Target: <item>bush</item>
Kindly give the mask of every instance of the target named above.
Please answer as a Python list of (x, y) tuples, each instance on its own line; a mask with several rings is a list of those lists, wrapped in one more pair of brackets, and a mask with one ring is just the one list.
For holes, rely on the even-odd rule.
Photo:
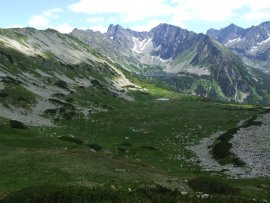
[(43, 112), (46, 114), (56, 114), (57, 113), (57, 109), (47, 109)]
[(65, 97), (65, 94), (59, 93), (55, 93), (54, 95), (53, 93), (53, 97)]
[(108, 105), (102, 105), (102, 107), (110, 110), (114, 110), (114, 108)]
[(123, 147), (118, 147), (118, 149), (117, 147), (118, 151), (123, 152), (127, 152), (127, 149)]
[(8, 97), (8, 94), (5, 92), (0, 92), (0, 97), (4, 97), (2, 98)]
[(97, 144), (88, 144), (87, 146), (91, 149), (95, 150), (96, 151), (101, 151), (102, 150), (102, 146), (101, 146)]
[(198, 191), (206, 193), (226, 194), (230, 194), (233, 195), (238, 193), (239, 191), (239, 189), (232, 186), (228, 184), (214, 178), (198, 177), (193, 179), (188, 182), (188, 185), (195, 190)]
[(247, 200), (236, 198), (224, 196), (219, 198), (219, 196), (207, 199), (199, 199), (193, 196), (185, 195), (184, 197), (180, 192), (167, 189), (167, 188), (160, 186), (153, 187), (149, 188), (143, 188), (135, 190), (129, 192), (126, 190), (115, 190), (109, 189), (105, 187), (101, 188), (91, 188), (84, 186), (64, 186), (46, 185), (41, 186), (34, 186), (22, 189), (16, 192), (14, 192), (5, 197), (4, 202), (7, 203), (21, 202), (42, 203), (46, 203), (53, 202), (57, 203), (94, 202), (128, 202), (160, 202), (164, 203), (181, 202), (206, 203), (212, 203), (243, 202), (247, 202)]
[(103, 85), (97, 80), (95, 79), (91, 81), (92, 85), (98, 88), (103, 88)]
[(76, 114), (76, 112), (72, 111), (67, 111), (69, 112), (65, 112), (63, 115), (63, 118), (67, 120), (71, 120)]
[(74, 100), (73, 98), (67, 98), (66, 101), (67, 102), (71, 103), (75, 101)]
[(158, 149), (152, 146), (141, 146), (142, 149), (148, 149), (146, 150), (156, 151)]
[(132, 144), (130, 143), (124, 142), (126, 143), (122, 143), (121, 146), (123, 146), (131, 148), (132, 146)]
[(57, 86), (64, 89), (67, 89), (67, 83), (65, 81), (59, 80), (54, 84)]
[(91, 189), (92, 188), (82, 187), (78, 186), (78, 187), (71, 186), (67, 187), (47, 186), (40, 186), (38, 187), (31, 187), (23, 189), (17, 192), (12, 193), (5, 198), (4, 202), (10, 203), (19, 202), (45, 203), (53, 202), (57, 203), (90, 202), (125, 202), (126, 196), (121, 194), (120, 192), (115, 192), (111, 190)]
[(11, 128), (23, 129), (27, 129), (27, 128), (22, 122), (15, 120), (11, 120), (9, 121)]
[(81, 144), (85, 143), (81, 140), (72, 136), (63, 136), (59, 137), (59, 139), (70, 142), (73, 142), (77, 144)]

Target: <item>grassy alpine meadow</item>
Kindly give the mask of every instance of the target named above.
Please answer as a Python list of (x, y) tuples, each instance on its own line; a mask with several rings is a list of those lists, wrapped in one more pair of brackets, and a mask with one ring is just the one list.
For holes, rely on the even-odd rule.
[[(270, 179), (233, 179), (217, 172), (215, 173), (205, 172), (193, 161), (194, 155), (187, 147), (216, 132), (223, 131), (236, 127), (239, 122), (257, 115), (260, 110), (248, 105), (217, 103), (172, 92), (144, 83), (147, 92), (140, 92), (130, 91), (129, 94), (135, 97), (136, 101), (130, 102), (120, 98), (108, 95), (108, 92), (100, 90), (91, 86), (87, 88), (79, 88), (71, 95), (66, 96), (66, 100), (73, 104), (89, 108), (88, 116), (75, 112), (73, 116), (60, 119), (54, 114), (43, 114), (54, 119), (56, 127), (29, 127), (25, 129), (15, 129), (10, 127), (9, 120), (0, 118), (0, 197), (8, 202), (28, 202), (40, 200), (44, 202), (69, 202), (62, 199), (76, 200), (80, 202), (92, 202), (96, 194), (97, 200), (105, 202), (167, 202), (185, 201), (190, 202), (227, 202), (231, 200), (237, 202), (245, 202), (256, 197), (259, 200), (268, 199), (270, 190)], [(201, 194), (211, 194), (208, 200), (200, 199)], [(99, 196), (107, 191), (108, 196), (104, 200)], [(159, 98), (167, 98), (168, 100), (159, 100)]]

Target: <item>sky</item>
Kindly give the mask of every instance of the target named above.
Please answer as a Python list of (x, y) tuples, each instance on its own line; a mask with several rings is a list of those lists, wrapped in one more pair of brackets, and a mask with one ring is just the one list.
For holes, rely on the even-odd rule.
[(70, 33), (74, 28), (85, 29), (91, 29), (97, 31), (105, 32), (110, 24), (119, 24), (123, 27), (132, 29), (138, 31), (147, 31), (161, 23), (168, 23), (199, 33), (204, 33), (210, 28), (220, 29), (227, 26), (232, 23), (245, 28), (270, 20), (270, 0), (0, 0), (0, 28), (28, 27), (33, 27), (39, 29), (53, 28), (63, 33)]

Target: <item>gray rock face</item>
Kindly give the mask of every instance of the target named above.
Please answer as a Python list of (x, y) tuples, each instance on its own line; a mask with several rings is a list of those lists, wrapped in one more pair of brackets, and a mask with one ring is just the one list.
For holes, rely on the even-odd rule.
[(213, 158), (209, 148), (213, 143), (222, 133), (217, 133), (209, 137), (203, 139), (199, 144), (189, 147), (189, 149), (193, 151), (197, 158), (193, 161), (199, 161), (202, 168), (207, 171), (222, 171), (226, 174), (236, 178), (240, 177), (245, 178), (270, 177), (270, 162), (269, 164), (270, 156), (270, 137), (268, 132), (270, 131), (270, 113), (266, 113), (255, 120), (264, 123), (261, 126), (257, 125), (246, 128), (242, 128), (236, 133), (231, 141), (232, 145), (231, 151), (242, 161), (247, 165), (244, 167), (236, 167), (232, 164), (222, 165), (220, 164)]
[(160, 48), (156, 51), (152, 52), (153, 55), (157, 55), (163, 59), (176, 58), (178, 55), (196, 44), (200, 38), (206, 37), (205, 36), (196, 34), (172, 25), (164, 24), (160, 24), (160, 25), (152, 29), (150, 32), (152, 36), (153, 40), (154, 47), (158, 47)]
[(108, 37), (118, 44), (124, 48), (132, 49), (134, 45), (133, 39), (132, 39), (133, 37), (138, 38), (142, 40), (146, 38), (147, 38), (148, 34), (147, 32), (139, 32), (133, 31), (129, 29), (125, 29), (119, 25), (113, 25), (111, 24), (108, 29), (106, 35)]
[(261, 126), (252, 126), (248, 128), (244, 128), (237, 132), (237, 133), (234, 137), (231, 142), (233, 146), (232, 151), (242, 160), (246, 163), (248, 170), (248, 174), (252, 177), (259, 177), (270, 176), (270, 134), (269, 136), (270, 128), (270, 113), (260, 116), (256, 121), (259, 121), (263, 123)]
[(230, 24), (230, 25), (220, 30), (213, 29), (209, 29), (206, 34), (212, 38), (218, 41), (223, 44), (227, 43), (228, 41), (236, 38), (240, 36), (242, 36), (246, 33), (245, 29), (242, 28), (236, 25), (232, 24)]
[(241, 57), (248, 64), (260, 69), (264, 70), (265, 72), (269, 72), (270, 54), (270, 21), (264, 22), (257, 26), (253, 26), (249, 28), (244, 29), (235, 25), (230, 25), (226, 27), (219, 30), (211, 29), (207, 31), (207, 35), (218, 41), (233, 51)]

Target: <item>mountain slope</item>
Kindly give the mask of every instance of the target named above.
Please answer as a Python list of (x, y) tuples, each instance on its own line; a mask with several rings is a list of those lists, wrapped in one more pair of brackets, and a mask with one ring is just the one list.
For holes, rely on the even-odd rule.
[(264, 22), (259, 25), (250, 27), (251, 28), (244, 29), (234, 25), (230, 25), (222, 29), (218, 30), (211, 29), (207, 31), (207, 34), (214, 39), (218, 41), (227, 47), (238, 55), (248, 64), (262, 70), (267, 73), (269, 72), (270, 58), (270, 22)]
[(129, 81), (121, 70), (122, 68), (97, 52), (91, 49), (80, 41), (68, 35), (61, 34), (54, 30), (39, 31), (31, 28), (26, 28), (22, 29), (0, 29), (0, 108), (1, 116), (10, 119), (18, 120), (31, 125), (45, 125), (54, 126), (53, 121), (61, 119), (71, 119), (74, 117), (79, 117), (88, 116), (90, 111), (107, 111), (106, 107), (102, 107), (102, 104), (98, 104), (92, 103), (90, 98), (87, 105), (76, 102), (72, 99), (73, 95), (80, 94), (80, 90), (89, 89), (98, 90), (97, 94), (103, 94), (113, 98), (121, 98), (130, 101), (136, 100), (129, 94), (129, 90), (139, 91), (143, 91), (143, 89)]
[[(203, 34), (199, 34), (171, 25), (165, 24), (161, 24), (148, 32), (138, 32), (123, 28), (119, 25), (110, 25), (107, 32), (103, 35), (89, 31), (75, 30), (70, 34), (81, 40), (85, 43), (96, 48), (104, 54), (106, 54), (119, 63), (123, 64), (128, 70), (134, 71), (147, 80), (151, 79), (151, 81), (179, 91), (210, 98), (229, 101), (246, 102), (268, 102), (268, 92), (261, 79), (251, 68), (246, 66), (240, 59), (220, 44)], [(238, 34), (244, 31), (232, 25), (230, 29)], [(102, 40), (96, 40), (97, 38)]]

